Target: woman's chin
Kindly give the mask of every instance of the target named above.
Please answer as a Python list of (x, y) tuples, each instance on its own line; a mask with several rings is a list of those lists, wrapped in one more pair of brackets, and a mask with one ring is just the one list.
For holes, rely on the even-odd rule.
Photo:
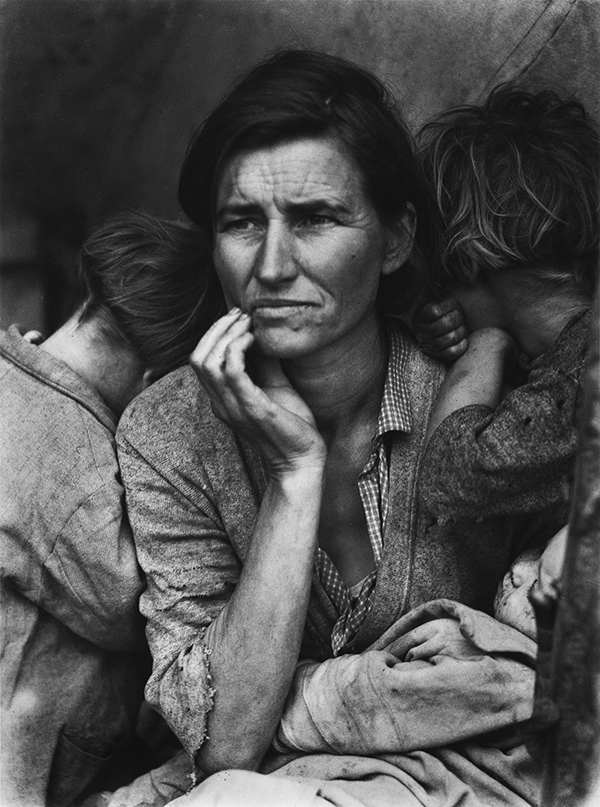
[(262, 355), (270, 358), (287, 359), (293, 359), (308, 355), (314, 351), (315, 346), (311, 344), (311, 340), (307, 339), (307, 335), (284, 329), (258, 328), (254, 329), (255, 345)]

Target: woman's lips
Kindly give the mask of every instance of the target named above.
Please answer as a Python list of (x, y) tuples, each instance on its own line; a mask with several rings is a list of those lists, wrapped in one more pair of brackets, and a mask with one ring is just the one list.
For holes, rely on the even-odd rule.
[(301, 312), (311, 307), (315, 307), (313, 303), (302, 301), (294, 301), (288, 300), (286, 301), (260, 302), (252, 306), (252, 316), (264, 319), (281, 319)]

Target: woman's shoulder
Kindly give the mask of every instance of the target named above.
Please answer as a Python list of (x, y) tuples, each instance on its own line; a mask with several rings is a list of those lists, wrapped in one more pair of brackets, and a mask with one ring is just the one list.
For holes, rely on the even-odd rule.
[(193, 371), (188, 365), (173, 371), (152, 384), (131, 402), (120, 419), (117, 434), (118, 440), (136, 444), (178, 443), (183, 446), (186, 442), (196, 443), (206, 439), (206, 434), (213, 434), (226, 428), (213, 414), (208, 396), (202, 387)]

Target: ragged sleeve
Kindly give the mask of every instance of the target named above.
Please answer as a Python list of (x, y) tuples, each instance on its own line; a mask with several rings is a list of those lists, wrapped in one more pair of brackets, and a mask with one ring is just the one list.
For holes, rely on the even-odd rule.
[(131, 415), (125, 414), (118, 435), (119, 458), (126, 490), (126, 501), (140, 563), (147, 577), (147, 589), (141, 599), (141, 609), (147, 620), (147, 635), (153, 659), (153, 670), (146, 689), (147, 700), (163, 715), (192, 758), (206, 738), (207, 716), (213, 701), (210, 667), (210, 652), (203, 640), (205, 630), (229, 599), (239, 578), (240, 564), (229, 542), (219, 515), (212, 500), (211, 490), (198, 455), (193, 470), (182, 467), (186, 460), (177, 456), (177, 442), (163, 441), (160, 433), (145, 432)]

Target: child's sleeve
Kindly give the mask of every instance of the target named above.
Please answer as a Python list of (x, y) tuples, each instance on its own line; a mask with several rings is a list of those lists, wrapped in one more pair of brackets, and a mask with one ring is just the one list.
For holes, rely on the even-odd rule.
[(443, 421), (430, 438), (421, 469), (420, 500), (425, 510), (438, 516), (473, 518), (532, 514), (567, 502), (577, 446), (577, 412), (581, 396), (581, 384), (586, 360), (590, 312), (582, 312), (563, 331), (554, 349), (534, 362), (525, 383), (502, 400), (496, 409), (480, 405), (469, 406), (456, 410)]
[(576, 411), (580, 394), (579, 376), (560, 369), (549, 371), (541, 369), (530, 374), (528, 382), (511, 393), (494, 409), (479, 405), (459, 409), (446, 418), (435, 431), (429, 443), (422, 468), (421, 483), (421, 498), (426, 509), (443, 516), (479, 517), (491, 515), (511, 515), (532, 513), (567, 499), (569, 478), (574, 464), (576, 448)]

